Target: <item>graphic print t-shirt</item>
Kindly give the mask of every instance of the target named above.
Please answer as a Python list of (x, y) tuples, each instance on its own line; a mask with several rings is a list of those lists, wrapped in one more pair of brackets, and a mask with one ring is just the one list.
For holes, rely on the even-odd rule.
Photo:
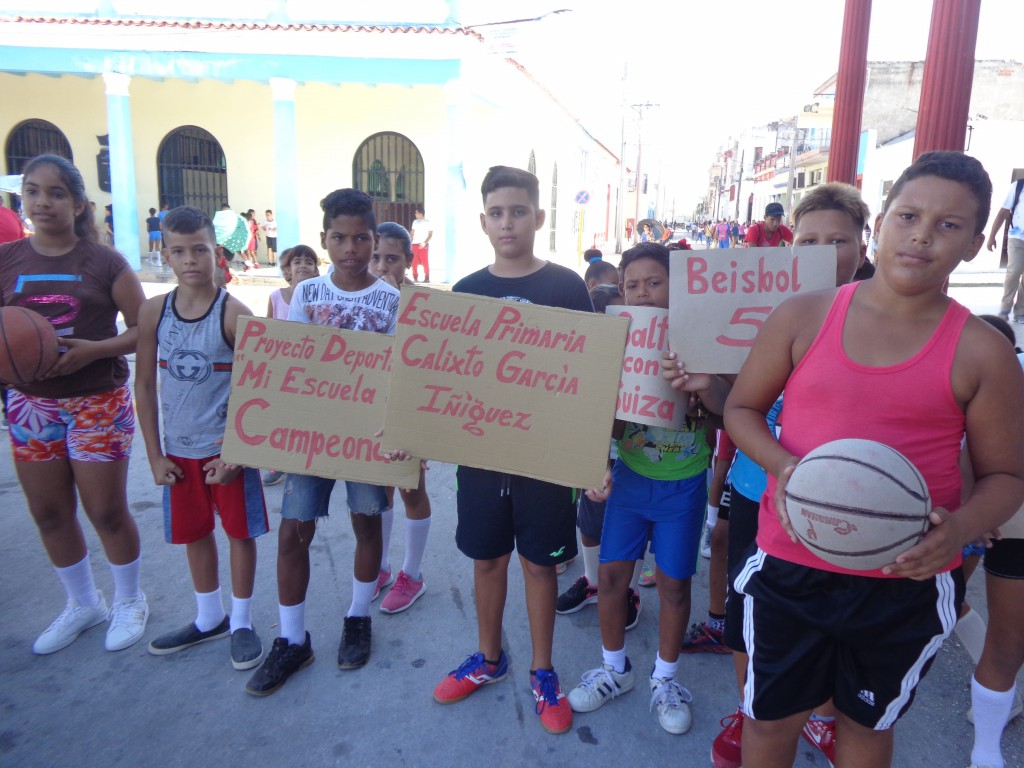
[[(123, 272), (131, 268), (125, 259), (111, 247), (87, 240), (79, 240), (69, 253), (54, 257), (41, 256), (32, 246), (29, 238), (0, 246), (0, 303), (4, 306), (21, 306), (43, 315), (54, 327), (58, 336), (98, 341), (119, 335), (116, 323), (118, 309), (112, 295), (112, 287)], [(125, 382), (129, 373), (126, 359), (121, 356), (95, 360), (74, 373), (21, 386), (19, 390), (33, 396), (51, 398), (76, 397), (112, 391)]]
[(335, 286), (329, 274), (301, 282), (295, 289), (290, 303), (288, 320), (348, 330), (376, 332), (393, 335), (396, 327), (399, 291), (383, 281), (377, 280), (364, 290), (355, 292), (344, 291)]

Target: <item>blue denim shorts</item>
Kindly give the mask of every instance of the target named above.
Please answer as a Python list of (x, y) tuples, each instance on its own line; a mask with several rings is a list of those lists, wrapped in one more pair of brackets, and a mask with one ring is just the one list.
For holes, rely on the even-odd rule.
[[(337, 480), (332, 478), (326, 478), (288, 473), (285, 486), (281, 514), (284, 519), (293, 519), (302, 522), (311, 521), (328, 515), (330, 498)], [(387, 499), (384, 486), (346, 480), (347, 503), (350, 513), (375, 516), (388, 507)]]

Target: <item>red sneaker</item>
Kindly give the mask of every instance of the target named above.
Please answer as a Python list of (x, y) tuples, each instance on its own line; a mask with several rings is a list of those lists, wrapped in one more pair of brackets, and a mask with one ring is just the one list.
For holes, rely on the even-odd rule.
[(735, 713), (721, 719), (720, 723), (724, 728), (713, 742), (711, 753), (711, 763), (714, 768), (741, 768), (741, 754), (742, 728), (744, 716), (739, 708)]
[(500, 681), (508, 675), (508, 662), (506, 654), (503, 650), (497, 665), (489, 664), (484, 658), (483, 653), (477, 653), (467, 658), (465, 662), (446, 676), (434, 689), (434, 700), (442, 704), (450, 704), (463, 700), (482, 686)]
[(835, 757), (835, 720), (826, 720), (810, 719), (804, 724), (802, 734), (804, 739), (819, 750), (828, 759), (830, 767), (834, 765)]
[(568, 702), (560, 687), (557, 674), (552, 670), (538, 669), (535, 674), (531, 675), (531, 686), (536, 701), (535, 710), (540, 717), (541, 723), (545, 730), (553, 734), (565, 733), (571, 729), (573, 720), (573, 714)]

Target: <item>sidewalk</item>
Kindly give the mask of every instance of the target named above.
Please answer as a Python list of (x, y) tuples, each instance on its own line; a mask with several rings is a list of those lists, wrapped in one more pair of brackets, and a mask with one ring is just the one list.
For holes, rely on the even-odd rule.
[[(665, 734), (648, 708), (646, 681), (657, 647), (657, 599), (654, 590), (642, 590), (643, 610), (638, 627), (627, 635), (627, 649), (638, 674), (637, 689), (594, 713), (576, 716), (573, 731), (563, 736), (548, 736), (539, 725), (528, 683), (530, 649), (521, 571), (515, 558), (510, 573), (504, 642), (512, 663), (509, 678), (456, 705), (438, 706), (430, 695), (435, 684), (477, 647), (471, 563), (455, 549), (455, 478), (452, 466), (432, 463), (426, 479), (433, 508), (433, 523), (423, 569), (428, 592), (407, 612), (388, 617), (373, 608), (373, 656), (365, 669), (341, 672), (334, 664), (342, 617), (350, 596), (353, 540), (340, 487), (313, 544), (307, 619), (317, 660), (269, 698), (255, 699), (242, 691), (250, 673), (232, 670), (226, 641), (206, 644), (172, 656), (150, 657), (145, 648), (151, 639), (194, 618), (194, 600), (183, 548), (163, 543), (160, 489), (154, 487), (139, 434), (129, 473), (129, 502), (143, 539), (143, 583), (153, 612), (143, 641), (122, 653), (104, 651), (102, 626), (89, 631), (66, 650), (42, 658), (31, 654), (31, 643), (63, 607), (64, 594), (46, 559), (17, 482), (8, 450), (0, 450), (0, 488), (5, 494), (5, 512), (0, 518), (0, 537), (4, 577), (0, 597), (0, 712), (0, 764), (14, 766), (283, 766), (288, 765), (463, 766), (552, 765), (705, 767), (720, 718), (735, 711), (737, 698), (731, 661), (725, 656), (682, 656), (679, 679), (693, 694), (693, 729), (684, 737)], [(974, 732), (963, 716), (969, 704), (970, 659), (953, 636), (942, 649), (911, 710), (898, 727), (895, 764), (899, 768), (967, 766)], [(555, 661), (565, 691), (601, 659), (597, 608), (556, 619)], [(277, 633), (275, 558), (283, 485), (265, 489), (273, 532), (261, 539), (253, 618), (266, 648)], [(1002, 739), (1007, 765), (1024, 765), (1024, 721), (1011, 723)], [(97, 583), (110, 598), (111, 580), (93, 529), (84, 524)], [(692, 621), (702, 621), (707, 609), (706, 560), (693, 581)], [(403, 548), (403, 518), (399, 504), (391, 549), (392, 567), (401, 567)], [(269, 286), (242, 284), (254, 311), (264, 311)], [(796, 765), (825, 767), (825, 759), (801, 741)], [(985, 613), (983, 574), (972, 580), (968, 600)], [(564, 591), (582, 571), (579, 559), (558, 582)], [(229, 604), (228, 564), (222, 561), (224, 603)], [(169, 286), (146, 281), (147, 294), (163, 293)], [(219, 533), (222, 556), (227, 544)]]

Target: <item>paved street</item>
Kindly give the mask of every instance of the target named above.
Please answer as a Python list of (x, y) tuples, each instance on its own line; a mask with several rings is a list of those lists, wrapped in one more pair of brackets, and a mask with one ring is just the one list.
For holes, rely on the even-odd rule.
[[(146, 644), (157, 635), (194, 618), (194, 600), (183, 549), (163, 542), (160, 502), (139, 434), (129, 478), (129, 500), (143, 539), (143, 583), (152, 611), (144, 641), (123, 652), (105, 652), (102, 626), (89, 631), (67, 649), (45, 658), (32, 655), (31, 643), (61, 609), (65, 596), (45, 557), (15, 477), (9, 451), (0, 449), (0, 486), (5, 504), (0, 521), (0, 558), (4, 572), (0, 597), (0, 766), (271, 766), (294, 765), (471, 766), (488, 765), (705, 766), (721, 717), (735, 710), (737, 698), (731, 663), (726, 656), (683, 657), (679, 678), (693, 693), (694, 729), (684, 737), (667, 735), (648, 708), (645, 677), (656, 652), (657, 599), (653, 590), (644, 590), (640, 625), (626, 636), (629, 654), (638, 672), (638, 689), (593, 714), (576, 716), (573, 731), (560, 737), (544, 734), (535, 715), (528, 683), (529, 643), (520, 568), (513, 563), (504, 631), (512, 668), (509, 678), (456, 705), (440, 706), (430, 698), (433, 686), (477, 647), (471, 565), (454, 547), (454, 468), (434, 463), (426, 476), (433, 508), (433, 524), (423, 570), (429, 591), (410, 611), (389, 617), (374, 610), (374, 650), (369, 666), (357, 671), (338, 671), (335, 661), (343, 611), (349, 603), (353, 543), (340, 486), (315, 541), (307, 619), (317, 660), (270, 697), (258, 700), (242, 692), (249, 673), (232, 670), (226, 640), (157, 659), (146, 652)], [(969, 704), (970, 663), (955, 637), (946, 643), (908, 716), (897, 729), (896, 767), (967, 766), (973, 731), (963, 716)], [(555, 663), (566, 690), (601, 659), (596, 606), (556, 620)], [(266, 489), (273, 532), (260, 540), (254, 621), (267, 648), (276, 634), (275, 534), (283, 486)], [(996, 310), (998, 287), (954, 287), (953, 295), (979, 313)], [(1024, 718), (1010, 725), (1003, 740), (1007, 765), (1024, 766)], [(97, 581), (109, 598), (113, 586), (94, 532), (85, 525)], [(264, 313), (269, 286), (240, 285), (231, 289), (258, 313)], [(700, 621), (707, 609), (707, 575), (703, 570), (694, 580), (692, 618)], [(390, 555), (396, 571), (403, 559), (402, 517), (398, 512)], [(825, 759), (802, 743), (796, 765), (825, 767)], [(981, 576), (972, 581), (968, 599), (985, 613)], [(559, 581), (563, 590), (582, 571), (579, 561)], [(150, 296), (171, 286), (146, 283)], [(227, 606), (227, 565), (222, 563)]]

